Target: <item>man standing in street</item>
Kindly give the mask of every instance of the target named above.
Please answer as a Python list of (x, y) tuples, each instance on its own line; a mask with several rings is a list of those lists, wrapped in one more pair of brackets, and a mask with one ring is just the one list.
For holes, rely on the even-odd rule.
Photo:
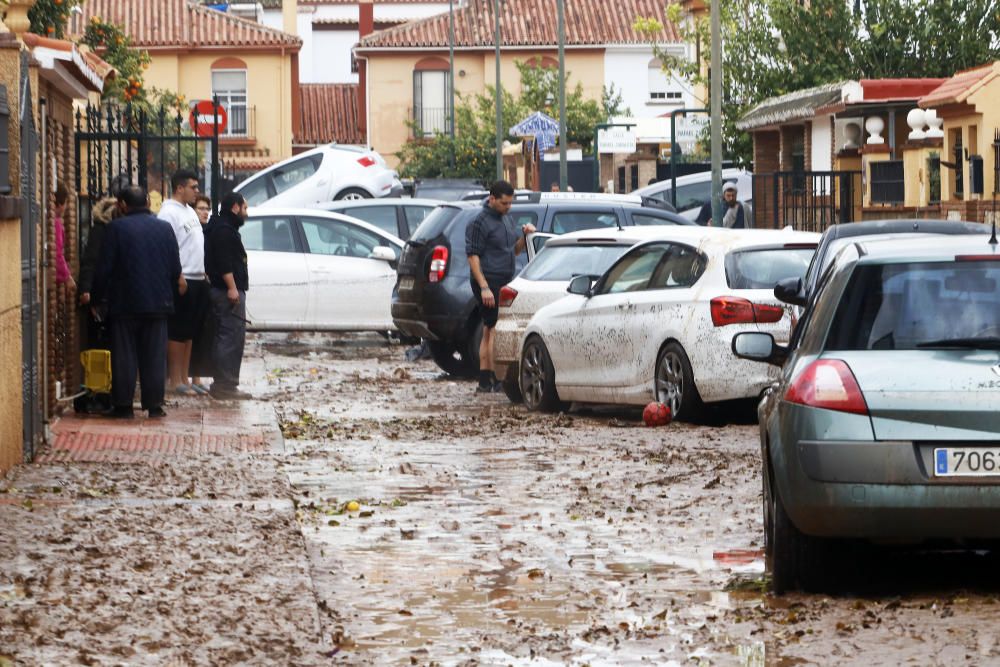
[(108, 224), (102, 244), (95, 285), (98, 301), (106, 296), (111, 322), (112, 398), (113, 406), (111, 416), (129, 418), (133, 416), (133, 402), (137, 371), (141, 382), (141, 406), (152, 417), (163, 417), (166, 360), (167, 318), (173, 311), (175, 284), (180, 295), (186, 292), (176, 240), (170, 226), (149, 213), (147, 192), (140, 186), (130, 185), (121, 191), (118, 203), (124, 215)]
[[(743, 229), (752, 227), (751, 217), (745, 204), (737, 199), (738, 189), (736, 184), (732, 181), (724, 183), (722, 190), (723, 194), (722, 209), (723, 214), (722, 227)], [(712, 203), (710, 199), (702, 207), (696, 220), (698, 224), (712, 226)]]
[(168, 320), (168, 342), (167, 353), (169, 390), (180, 395), (192, 396), (201, 393), (188, 383), (188, 370), (190, 366), (194, 334), (200, 330), (205, 316), (208, 295), (205, 277), (204, 244), (204, 235), (198, 215), (192, 207), (199, 194), (197, 174), (188, 170), (178, 170), (171, 178), (172, 197), (163, 202), (157, 217), (171, 225), (177, 241), (183, 274), (188, 286), (185, 295), (175, 295), (174, 313)]
[(247, 217), (247, 205), (243, 196), (233, 191), (222, 199), (218, 219), (211, 221), (206, 229), (206, 245), (205, 262), (210, 284), (210, 303), (218, 325), (212, 346), (212, 358), (215, 369), (214, 381), (210, 389), (211, 396), (218, 399), (248, 399), (253, 397), (238, 388), (246, 331), (246, 292), (248, 288), (247, 256), (239, 231)]
[(494, 183), (479, 215), (466, 228), (466, 249), (470, 268), (471, 288), (478, 304), (483, 330), (479, 353), (479, 381), (476, 393), (500, 391), (503, 387), (494, 374), (494, 329), (497, 322), (499, 293), (501, 288), (513, 279), (515, 272), (515, 256), (525, 249), (527, 235), (535, 232), (535, 227), (529, 223), (522, 226), (519, 235), (506, 216), (512, 206), (514, 191), (511, 184), (502, 180)]

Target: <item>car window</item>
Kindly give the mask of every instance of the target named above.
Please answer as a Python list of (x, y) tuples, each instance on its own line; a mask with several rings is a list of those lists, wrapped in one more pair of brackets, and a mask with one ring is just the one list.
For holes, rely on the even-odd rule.
[(680, 186), (677, 189), (677, 194), (676, 209), (679, 211), (685, 211), (694, 208), (699, 208), (711, 199), (711, 180), (705, 180), (707, 181)]
[(302, 218), (301, 223), (308, 246), (308, 251), (313, 254), (332, 255), (359, 258), (368, 258), (376, 246), (392, 247), (398, 259), (399, 251), (396, 246), (374, 233), (347, 222), (334, 220), (315, 218)]
[(407, 236), (413, 235), (420, 224), (434, 209), (434, 207), (428, 206), (414, 206), (410, 205), (403, 207), (407, 230)]
[(270, 199), (271, 195), (268, 190), (268, 185), (269, 175), (264, 174), (244, 186), (240, 191), (249, 206), (258, 205)]
[(455, 217), (459, 213), (459, 209), (449, 206), (439, 206), (430, 214), (425, 219), (412, 234), (410, 240), (415, 242), (422, 243), (433, 240), (442, 234), (445, 230), (447, 226)]
[(359, 206), (346, 208), (340, 212), (346, 215), (363, 220), (394, 236), (398, 236), (398, 227), (396, 210), (394, 206)]
[(671, 244), (653, 275), (648, 289), (658, 289), (688, 287), (695, 284), (703, 273), (706, 263), (703, 257), (694, 249), (683, 245)]
[(548, 246), (532, 260), (521, 275), (523, 279), (541, 281), (568, 281), (578, 275), (600, 276), (628, 249), (628, 245), (593, 245), (578, 244), (568, 245)]
[(536, 225), (537, 219), (537, 213), (530, 211), (522, 211), (512, 210), (508, 215), (512, 222), (514, 229), (519, 230), (523, 225), (528, 224)]
[(634, 225), (639, 226), (664, 225), (672, 225), (679, 224), (677, 221), (667, 216), (658, 216), (654, 214), (642, 213), (631, 213), (631, 218)]
[(616, 227), (618, 223), (618, 216), (613, 212), (608, 212), (565, 211), (556, 213), (553, 217), (552, 228), (553, 233), (560, 234), (583, 230), (596, 229), (606, 227)]
[(858, 266), (843, 293), (832, 324), (827, 350), (914, 350), (938, 341), (961, 339), (997, 339), (1000, 335), (1000, 266), (994, 262), (960, 262), (915, 263)]
[(297, 185), (317, 172), (318, 167), (322, 160), (321, 156), (316, 155), (296, 160), (285, 165), (274, 168), (270, 173), (276, 193), (279, 194)]
[(727, 284), (731, 289), (773, 289), (777, 283), (788, 278), (802, 278), (806, 273), (815, 250), (811, 247), (807, 248), (794, 247), (786, 248), (756, 249), (732, 252), (727, 255), (725, 261)]
[(269, 217), (249, 218), (240, 229), (240, 235), (246, 250), (281, 252), (296, 252), (293, 234), (293, 224), (291, 218), (285, 217)]
[(668, 249), (667, 244), (650, 244), (633, 249), (623, 256), (619, 262), (612, 267), (598, 291), (602, 294), (611, 294), (643, 290), (647, 288), (654, 271)]

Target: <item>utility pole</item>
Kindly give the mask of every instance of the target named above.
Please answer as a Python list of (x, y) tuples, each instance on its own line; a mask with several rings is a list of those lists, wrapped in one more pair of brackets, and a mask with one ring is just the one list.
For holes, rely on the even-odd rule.
[(565, 39), (565, 0), (557, 0), (558, 26), (558, 58), (559, 70), (558, 74), (559, 96), (559, 181), (560, 191), (566, 192), (568, 188), (566, 119), (565, 78), (565, 59), (564, 55)]
[(722, 225), (722, 211), (721, 200), (722, 178), (721, 173), (722, 153), (721, 112), (722, 80), (721, 47), (721, 0), (711, 0), (710, 6), (711, 36), (711, 79), (710, 83), (711, 135), (711, 152), (712, 186), (711, 194), (712, 210), (712, 225), (718, 227)]
[(503, 157), (502, 152), (503, 132), (501, 78), (500, 45), (501, 34), (500, 19), (500, 0), (494, 0), (495, 22), (495, 69), (496, 107), (496, 180), (503, 180)]
[(455, 169), (455, 163), (455, 82), (454, 49), (455, 44), (454, 21), (454, 0), (449, 0), (449, 77), (450, 97), (449, 124), (449, 134), (451, 139), (450, 162), (450, 168)]

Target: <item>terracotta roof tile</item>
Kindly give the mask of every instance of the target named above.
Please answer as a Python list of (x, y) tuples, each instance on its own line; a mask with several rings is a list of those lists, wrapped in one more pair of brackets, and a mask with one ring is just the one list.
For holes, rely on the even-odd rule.
[(958, 73), (943, 83), (930, 93), (919, 99), (918, 106), (925, 108), (931, 108), (963, 102), (976, 90), (987, 82), (1000, 75), (1000, 61)]
[(122, 25), (137, 47), (148, 49), (167, 48), (227, 47), (260, 48), (300, 48), (302, 43), (301, 38), (186, 0), (84, 0), (81, 14), (74, 14), (70, 28), (72, 34), (81, 35), (93, 15), (111, 23)]
[(296, 145), (316, 145), (334, 142), (346, 144), (365, 144), (365, 139), (358, 122), (358, 109), (357, 100), (359, 88), (357, 84), (301, 84), (299, 88), (300, 92), (300, 130), (293, 140)]
[[(566, 32), (565, 45), (572, 46), (623, 44), (646, 44), (650, 40), (634, 31), (633, 23), (637, 17), (656, 18), (665, 28), (654, 38), (661, 43), (676, 43), (681, 41), (677, 29), (666, 17), (666, 0), (566, 0), (565, 9)], [(501, 44), (507, 46), (554, 46), (558, 43), (556, 9), (556, 0), (504, 0), (501, 16)], [(447, 48), (449, 16), (445, 13), (374, 33), (362, 40), (357, 48), (361, 51), (408, 48)], [(494, 46), (493, 0), (469, 0), (468, 4), (455, 10), (455, 44), (461, 48), (485, 48)]]

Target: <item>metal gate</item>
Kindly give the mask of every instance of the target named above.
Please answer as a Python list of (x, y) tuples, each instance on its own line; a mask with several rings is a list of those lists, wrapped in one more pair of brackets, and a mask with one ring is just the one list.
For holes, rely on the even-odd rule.
[(41, 393), (39, 365), (39, 338), (41, 310), (38, 287), (39, 271), (37, 221), (41, 219), (40, 207), (36, 197), (37, 189), (37, 177), (36, 168), (39, 145), (39, 135), (34, 121), (27, 51), (22, 51), (20, 70), (21, 74), (19, 90), (20, 99), (21, 189), (22, 200), (21, 217), (21, 263), (22, 303), (21, 310), (22, 332), (22, 367), (23, 453), (25, 461), (31, 461), (43, 438)]
[(851, 171), (789, 171), (753, 175), (753, 201), (755, 226), (778, 228), (790, 226), (797, 230), (821, 232), (831, 225), (861, 220), (862, 187), (861, 172)]
[(79, 194), (80, 243), (82, 252), (92, 223), (90, 212), (92, 205), (101, 198), (109, 195), (117, 183), (138, 184), (145, 188), (153, 200), (171, 197), (170, 178), (178, 169), (190, 169), (199, 175), (203, 192), (211, 197), (214, 209), (219, 199), (220, 168), (218, 115), (200, 117), (196, 109), (186, 118), (179, 108), (165, 106), (149, 109), (137, 105), (102, 104), (92, 105), (77, 111), (75, 123), (76, 190)]

